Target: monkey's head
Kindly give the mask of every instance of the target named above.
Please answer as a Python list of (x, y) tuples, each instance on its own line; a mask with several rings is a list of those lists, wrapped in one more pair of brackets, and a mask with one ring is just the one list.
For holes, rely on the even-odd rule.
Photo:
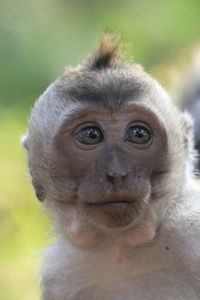
[(100, 228), (124, 228), (138, 223), (144, 214), (145, 210), (151, 205), (166, 207), (176, 200), (177, 196), (186, 184), (189, 176), (188, 164), (192, 147), (190, 147), (190, 126), (186, 117), (179, 111), (174, 106), (166, 93), (157, 82), (144, 72), (139, 65), (125, 63), (118, 56), (117, 51), (118, 45), (109, 34), (105, 34), (97, 51), (85, 62), (79, 67), (72, 69), (67, 69), (63, 75), (47, 89), (34, 106), (30, 120), (29, 131), (24, 143), (28, 152), (30, 172), (37, 196), (41, 201), (45, 201), (49, 207), (53, 207), (58, 217), (62, 213), (66, 218), (66, 222), (75, 214), (80, 216), (84, 221)]

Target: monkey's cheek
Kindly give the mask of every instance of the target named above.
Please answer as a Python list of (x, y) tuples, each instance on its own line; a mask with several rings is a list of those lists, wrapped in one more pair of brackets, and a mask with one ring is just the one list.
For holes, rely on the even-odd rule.
[(146, 226), (140, 225), (133, 229), (127, 232), (124, 236), (125, 245), (126, 244), (131, 246), (135, 246), (143, 244), (148, 242), (152, 240), (155, 236), (156, 232), (156, 228), (155, 224), (153, 224)]
[(121, 237), (122, 241), (126, 244), (131, 246), (135, 246), (146, 243), (150, 241), (155, 237), (157, 228), (157, 217), (155, 211), (151, 208), (147, 208), (147, 209), (144, 215), (142, 223), (129, 229), (125, 232), (123, 234)]
[(99, 236), (97, 230), (90, 225), (85, 223), (81, 218), (77, 218), (77, 217), (76, 213), (73, 218), (72, 218), (68, 228), (68, 235), (71, 240), (76, 246), (84, 248), (88, 248), (94, 246), (97, 242), (99, 238)]
[(73, 243), (79, 247), (84, 248), (88, 248), (94, 246), (96, 243), (97, 239), (94, 233), (87, 229), (83, 230), (85, 229), (78, 227), (80, 228), (72, 228), (69, 230), (69, 234), (70, 238), (73, 242)]

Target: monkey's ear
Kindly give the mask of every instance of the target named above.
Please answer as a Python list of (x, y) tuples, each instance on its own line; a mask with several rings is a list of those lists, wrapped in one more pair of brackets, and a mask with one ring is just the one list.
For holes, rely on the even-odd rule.
[(22, 144), (26, 150), (29, 150), (28, 143), (28, 134), (26, 134), (22, 136), (20, 140)]
[[(34, 188), (36, 196), (37, 197), (39, 201), (43, 202), (45, 198), (45, 192), (42, 186), (39, 184), (34, 180), (32, 180), (32, 184)], [(21, 142), (24, 147), (27, 151), (29, 151), (29, 147), (28, 134), (26, 134), (21, 137)], [(30, 169), (31, 178), (32, 177), (33, 179), (33, 175)]]
[(182, 113), (182, 131), (184, 135), (184, 144), (186, 156), (187, 171), (191, 174), (192, 173), (194, 173), (194, 171), (197, 161), (197, 151), (195, 150), (194, 143), (194, 122), (191, 115), (186, 111)]
[(42, 186), (34, 181), (35, 180), (32, 180), (32, 184), (34, 188), (36, 196), (40, 202), (43, 202), (45, 198), (45, 192)]
[(193, 142), (194, 137), (193, 136), (194, 123), (191, 115), (186, 111), (185, 110), (182, 114), (182, 127), (185, 138), (185, 146), (188, 147), (188, 143), (191, 142)]
[(116, 60), (119, 56), (120, 42), (120, 37), (112, 34), (107, 30), (104, 33), (99, 45), (93, 55), (90, 56), (85, 65), (87, 69), (92, 70), (100, 70), (102, 69), (111, 67)]

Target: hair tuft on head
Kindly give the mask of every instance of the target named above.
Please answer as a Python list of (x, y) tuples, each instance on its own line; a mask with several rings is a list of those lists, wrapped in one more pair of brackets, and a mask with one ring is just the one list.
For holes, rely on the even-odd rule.
[(110, 33), (107, 29), (104, 33), (99, 45), (97, 49), (93, 55), (89, 57), (89, 58), (86, 63), (87, 68), (91, 70), (100, 70), (102, 69), (111, 67), (116, 60), (119, 56), (120, 44), (120, 40), (119, 36), (114, 35)]

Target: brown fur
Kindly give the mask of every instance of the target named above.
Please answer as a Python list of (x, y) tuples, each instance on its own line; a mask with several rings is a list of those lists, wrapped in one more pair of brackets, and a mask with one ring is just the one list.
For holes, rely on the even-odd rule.
[(116, 36), (114, 37), (107, 31), (106, 30), (99, 45), (97, 49), (93, 55), (87, 60), (86, 65), (86, 69), (96, 71), (111, 67), (120, 60), (119, 59), (120, 45), (120, 41), (118, 37)]

